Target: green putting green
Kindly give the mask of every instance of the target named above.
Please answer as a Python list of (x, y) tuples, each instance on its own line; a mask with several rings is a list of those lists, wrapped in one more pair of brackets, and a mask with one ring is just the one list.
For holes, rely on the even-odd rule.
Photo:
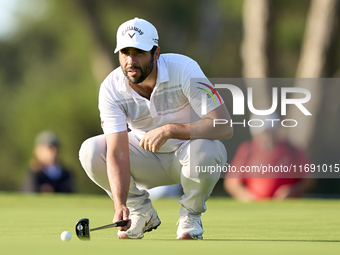
[[(26, 195), (14, 193), (0, 193), (0, 254), (80, 254), (84, 255), (89, 254), (173, 254), (177, 255), (184, 254), (290, 254), (340, 254), (340, 200), (289, 200), (281, 202), (272, 201), (253, 203), (242, 203), (226, 198), (211, 198), (207, 203), (208, 211), (202, 216), (204, 231), (203, 240), (176, 240), (176, 223), (178, 219), (180, 206), (176, 199), (160, 199), (153, 202), (154, 206), (158, 213), (162, 223), (158, 229), (146, 234), (142, 240), (118, 240), (115, 229), (108, 229), (92, 232), (90, 242), (81, 241), (76, 237), (74, 229), (75, 223), (82, 218), (89, 218), (91, 228), (111, 223), (113, 212), (113, 205), (108, 196), (80, 195)], [(72, 237), (70, 242), (62, 242), (59, 235), (64, 231), (71, 231)]]

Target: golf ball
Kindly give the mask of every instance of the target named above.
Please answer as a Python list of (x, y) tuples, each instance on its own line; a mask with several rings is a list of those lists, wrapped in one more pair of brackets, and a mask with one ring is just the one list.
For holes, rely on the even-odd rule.
[(62, 241), (70, 241), (72, 236), (70, 232), (66, 231), (65, 231), (61, 233), (61, 237), (60, 235)]

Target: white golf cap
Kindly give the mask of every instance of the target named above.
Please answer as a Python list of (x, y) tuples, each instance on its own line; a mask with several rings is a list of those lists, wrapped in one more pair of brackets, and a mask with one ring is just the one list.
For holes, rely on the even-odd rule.
[(127, 47), (132, 47), (140, 49), (146, 51), (150, 51), (154, 46), (158, 46), (158, 34), (156, 28), (149, 22), (145, 20), (137, 18), (127, 21), (121, 25), (118, 29), (117, 34), (117, 44), (114, 53), (116, 53), (120, 50)]

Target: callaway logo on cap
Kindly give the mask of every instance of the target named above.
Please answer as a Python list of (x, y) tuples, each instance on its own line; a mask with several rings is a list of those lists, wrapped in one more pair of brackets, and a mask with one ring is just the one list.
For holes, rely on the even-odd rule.
[(149, 22), (145, 20), (137, 18), (127, 21), (121, 25), (118, 29), (117, 34), (117, 45), (114, 53), (116, 53), (120, 50), (127, 47), (132, 47), (140, 49), (146, 51), (150, 51), (154, 46), (158, 46), (158, 34), (156, 28)]

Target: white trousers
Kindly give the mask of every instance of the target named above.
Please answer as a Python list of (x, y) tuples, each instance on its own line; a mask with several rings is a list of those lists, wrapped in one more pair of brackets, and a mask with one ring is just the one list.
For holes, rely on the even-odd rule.
[[(205, 204), (220, 176), (220, 172), (209, 173), (201, 171), (196, 171), (198, 166), (202, 168), (210, 166), (225, 165), (227, 158), (226, 149), (220, 140), (197, 139), (184, 142), (177, 150), (171, 153), (155, 153), (141, 148), (138, 141), (133, 134), (129, 133), (130, 172), (131, 176), (127, 205), (131, 212), (137, 211), (143, 214), (150, 209), (151, 205), (148, 192), (142, 189), (138, 189), (136, 185), (148, 189), (159, 186), (175, 184), (178, 183), (182, 185), (183, 191), (183, 195), (178, 202), (182, 204), (180, 215), (184, 215), (188, 213), (197, 214), (205, 212), (206, 208)], [(80, 161), (90, 179), (105, 191), (112, 198), (110, 187), (107, 175), (106, 160), (106, 146), (105, 135), (100, 135), (87, 139), (82, 145), (79, 154)]]

